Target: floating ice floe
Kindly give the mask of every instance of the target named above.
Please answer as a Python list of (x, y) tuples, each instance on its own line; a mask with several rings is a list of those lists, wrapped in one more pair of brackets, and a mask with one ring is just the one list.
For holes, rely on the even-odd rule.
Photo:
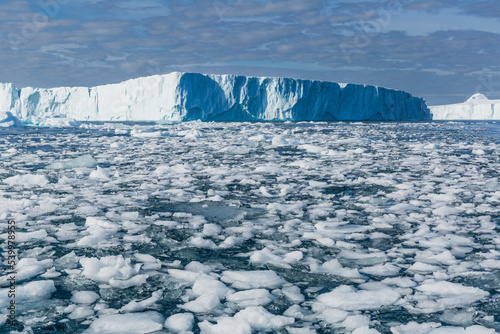
[(394, 305), (401, 297), (401, 295), (397, 290), (387, 287), (381, 286), (379, 290), (374, 291), (364, 290), (358, 290), (350, 286), (343, 285), (336, 288), (331, 292), (320, 295), (317, 298), (317, 302), (314, 307), (318, 309), (327, 308), (339, 309), (347, 311), (360, 310), (365, 310), (378, 309), (384, 306)]
[[(15, 278), (18, 283), (31, 279), (40, 275), (44, 273), (53, 266), (53, 260), (49, 259), (39, 261), (34, 258), (22, 258), (16, 265), (16, 271)], [(0, 287), (4, 287), (9, 285), (10, 283), (7, 279), (13, 275), (7, 275), (0, 277)]]
[(243, 308), (251, 306), (265, 306), (271, 302), (276, 298), (270, 294), (268, 290), (264, 289), (251, 289), (237, 292), (230, 295), (226, 298), (227, 301), (234, 303)]
[(82, 333), (84, 334), (142, 334), (151, 333), (163, 329), (164, 317), (157, 312), (151, 311), (147, 312), (135, 313), (120, 314), (102, 315), (92, 322), (89, 328)]
[(90, 155), (82, 155), (84, 156), (80, 156), (73, 159), (57, 162), (55, 162), (47, 166), (48, 169), (62, 170), (66, 169), (79, 168), (93, 168), (97, 166), (97, 161)]
[(181, 309), (195, 313), (211, 313), (221, 307), (222, 305), (219, 298), (217, 294), (208, 292), (201, 295), (194, 300), (188, 302), (184, 304), (179, 306)]
[(245, 321), (239, 318), (225, 317), (221, 317), (216, 319), (217, 323), (213, 324), (205, 320), (198, 324), (202, 334), (251, 334), (252, 330), (251, 326)]
[(291, 317), (282, 316), (278, 315), (274, 315), (261, 306), (252, 306), (240, 311), (234, 315), (235, 318), (246, 322), (250, 325), (253, 330), (258, 331), (274, 331), (279, 330), (287, 326), (294, 324), (295, 319)]
[(100, 258), (83, 258), (79, 260), (83, 268), (82, 274), (87, 277), (98, 282), (109, 283), (113, 281), (113, 280), (118, 282), (123, 281), (127, 281), (133, 278), (138, 274), (142, 264), (131, 265), (131, 261), (127, 257), (126, 259), (121, 255), (116, 256), (108, 256)]
[(271, 289), (276, 288), (284, 284), (285, 282), (282, 278), (277, 275), (274, 271), (268, 270), (266, 271), (227, 271), (223, 272), (221, 279), (224, 282), (229, 284), (233, 287), (237, 289), (243, 289), (241, 290), (256, 288), (269, 288)]
[(97, 165), (97, 169), (91, 172), (89, 176), (89, 178), (99, 180), (109, 180), (110, 176), (108, 171), (98, 166)]
[(99, 300), (99, 295), (96, 293), (92, 291), (75, 291), (72, 296), (71, 301), (78, 304), (93, 304), (98, 298)]
[(186, 332), (191, 331), (194, 323), (194, 315), (191, 313), (179, 313), (173, 315), (166, 319), (165, 324), (164, 323), (165, 328), (175, 333)]
[[(53, 280), (43, 280), (39, 281), (34, 281), (20, 285), (15, 287), (15, 301), (18, 303), (26, 303), (49, 299), (52, 293), (56, 292), (56, 288)], [(10, 304), (11, 298), (8, 297), (9, 293), (8, 292), (10, 288), (0, 289), (0, 306), (4, 307)]]
[(33, 187), (42, 187), (48, 185), (49, 181), (45, 175), (33, 174), (27, 174), (23, 175), (18, 175), (7, 178), (2, 181), (7, 184), (12, 186)]

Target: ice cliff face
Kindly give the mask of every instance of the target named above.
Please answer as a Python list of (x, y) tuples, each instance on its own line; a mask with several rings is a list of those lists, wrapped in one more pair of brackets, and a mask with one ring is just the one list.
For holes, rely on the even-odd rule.
[(47, 117), (65, 117), (80, 120), (96, 120), (100, 121), (121, 120), (155, 120), (178, 121), (196, 120), (211, 121), (324, 121), (347, 120), (357, 121), (372, 120), (423, 120), (430, 119), (430, 113), (424, 101), (405, 92), (371, 86), (279, 78), (261, 78), (227, 75), (209, 75), (176, 72), (165, 75), (160, 75), (135, 79), (116, 84), (87, 88), (83, 87), (46, 89), (30, 88), (17, 89), (11, 84), (0, 84), (0, 110), (10, 111), (25, 122)]
[(447, 105), (435, 106), (430, 107), (434, 120), (500, 120), (500, 100), (489, 100), (484, 94), (476, 94), (463, 103)]

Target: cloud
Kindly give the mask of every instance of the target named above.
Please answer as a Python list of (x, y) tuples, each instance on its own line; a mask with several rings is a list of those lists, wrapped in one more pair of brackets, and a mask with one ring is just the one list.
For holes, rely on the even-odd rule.
[[(500, 53), (500, 29), (497, 21), (495, 1), (409, 0), (369, 1), (299, 0), (169, 0), (73, 0), (49, 13), (36, 2), (7, 0), (0, 4), (0, 59), (3, 65), (0, 69), (1, 81), (11, 81), (21, 86), (97, 85), (176, 70), (253, 75), (289, 76), (323, 80), (364, 83), (403, 89), (428, 98), (433, 104), (449, 102), (472, 94), (488, 74), (500, 72), (498, 61)], [(26, 35), (38, 14), (43, 14), (48, 20)], [(22, 36), (15, 49), (9, 36)], [(491, 82), (497, 82), (498, 75), (494, 74)]]
[(73, 50), (84, 48), (84, 47), (75, 43), (68, 43), (66, 44), (57, 44), (45, 45), (41, 47), (39, 51), (42, 53), (57, 54), (61, 54), (73, 53), (77, 52)]
[(496, 33), (500, 35), (500, 25), (497, 18), (483, 17), (468, 15), (457, 9), (443, 9), (438, 12), (429, 13), (417, 11), (406, 11), (394, 16), (388, 28), (399, 31), (403, 31), (410, 35), (426, 35), (437, 31), (458, 30), (471, 30)]

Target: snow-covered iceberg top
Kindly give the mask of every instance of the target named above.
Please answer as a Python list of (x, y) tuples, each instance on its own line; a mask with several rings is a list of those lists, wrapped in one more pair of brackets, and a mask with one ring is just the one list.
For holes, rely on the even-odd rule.
[(130, 80), (121, 83), (88, 88), (84, 87), (43, 89), (29, 87), (18, 90), (13, 84), (0, 84), (0, 110), (7, 110), (27, 123), (35, 119), (34, 125), (52, 124), (46, 118), (72, 119), (79, 121), (138, 121), (142, 120), (157, 121), (187, 121), (191, 120), (214, 121), (325, 121), (348, 120), (357, 121), (380, 120), (423, 120), (430, 119), (430, 113), (423, 99), (415, 97), (405, 92), (366, 85), (345, 84), (285, 78), (250, 77), (229, 75), (206, 75), (202, 74), (173, 72), (165, 75), (158, 75)]
[(454, 104), (437, 106), (431, 106), (430, 109), (434, 120), (500, 120), (500, 100), (490, 100), (483, 94), (478, 93), (475, 94), (463, 103)]

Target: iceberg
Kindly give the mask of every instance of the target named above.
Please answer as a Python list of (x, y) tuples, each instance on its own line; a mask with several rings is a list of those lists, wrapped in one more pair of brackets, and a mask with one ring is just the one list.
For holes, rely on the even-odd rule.
[(62, 122), (55, 122), (56, 125), (71, 125), (81, 121), (166, 121), (173, 122), (199, 120), (206, 121), (379, 121), (424, 120), (430, 119), (430, 113), (423, 99), (415, 97), (406, 92), (366, 85), (346, 84), (285, 78), (251, 77), (228, 75), (207, 75), (196, 73), (173, 72), (165, 75), (158, 75), (129, 80), (121, 83), (100, 86), (89, 88), (83, 87), (43, 89), (30, 87), (18, 89), (12, 84), (0, 84), (0, 110), (7, 110), (27, 124), (38, 125), (53, 124), (47, 119), (71, 120)]
[(477, 93), (463, 103), (435, 106), (431, 106), (430, 108), (433, 120), (500, 120), (500, 100), (490, 100), (483, 94)]

